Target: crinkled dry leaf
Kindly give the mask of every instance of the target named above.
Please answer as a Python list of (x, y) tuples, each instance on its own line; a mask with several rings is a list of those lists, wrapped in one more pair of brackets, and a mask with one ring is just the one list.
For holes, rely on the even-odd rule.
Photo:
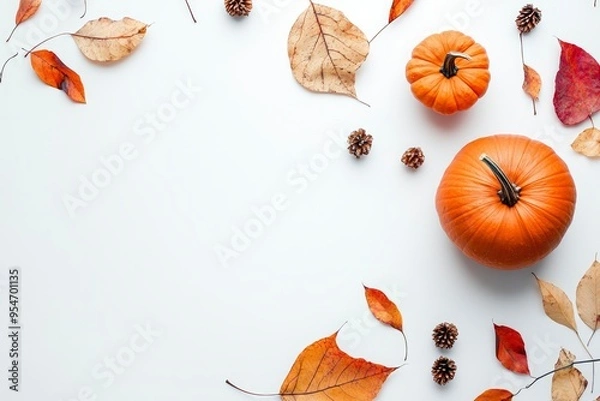
[(598, 328), (600, 324), (600, 263), (595, 259), (591, 266), (579, 281), (576, 292), (576, 305), (579, 316), (585, 324), (595, 332)]
[(517, 331), (507, 326), (503, 326), (494, 324), (496, 349), (496, 356), (497, 358), (505, 368), (515, 373), (525, 374), (529, 375), (530, 371), (528, 365), (528, 361), (524, 342), (520, 333)]
[(577, 332), (577, 328), (572, 303), (564, 291), (553, 284), (540, 279), (534, 274), (534, 276), (538, 284), (542, 298), (544, 310), (547, 316), (557, 323), (567, 327)]
[(74, 40), (81, 51), (88, 59), (100, 62), (107, 62), (120, 60), (131, 53), (142, 41), (146, 33), (148, 25), (134, 19), (126, 17), (120, 20), (114, 20), (105, 17), (87, 22), (82, 28), (72, 35)]
[(561, 48), (560, 65), (555, 80), (555, 90), (553, 102), (556, 113), (561, 122), (566, 125), (574, 125), (581, 122), (600, 109), (600, 66), (592, 56), (576, 45), (559, 40)]
[(523, 89), (534, 101), (539, 99), (539, 95), (541, 88), (541, 78), (538, 72), (531, 67), (527, 65), (523, 65), (524, 72), (524, 76)]
[(373, 363), (361, 358), (354, 358), (343, 352), (336, 343), (337, 332), (332, 335), (317, 341), (305, 348), (297, 358), (280, 388), (281, 401), (348, 401), (352, 400), (369, 401), (374, 400), (388, 376), (397, 369)]
[(401, 313), (395, 304), (381, 291), (377, 289), (364, 286), (367, 303), (372, 314), (380, 321), (400, 331), (403, 331), (403, 319)]
[(474, 401), (512, 401), (513, 395), (510, 391), (503, 389), (488, 389), (478, 396)]
[[(552, 379), (552, 401), (578, 401), (587, 387), (588, 382), (580, 371), (574, 367), (568, 367), (570, 368), (560, 369), (554, 373)], [(558, 369), (572, 364), (575, 360), (575, 356), (567, 350), (561, 349), (555, 368)]]
[(65, 65), (53, 52), (46, 50), (39, 50), (31, 53), (31, 64), (33, 69), (40, 79), (48, 85), (63, 91), (75, 102), (86, 103), (84, 87), (78, 74)]
[(414, 0), (394, 0), (390, 10), (389, 18), (388, 22), (391, 23), (401, 15), (413, 4)]
[(369, 52), (369, 43), (363, 32), (346, 18), (342, 12), (332, 8), (311, 2), (307, 9), (299, 16), (291, 29), (288, 40), (288, 54), (292, 71), (295, 78), (306, 89), (317, 92), (332, 93), (347, 95), (356, 99), (355, 80), (355, 73), (365, 60)]
[(572, 149), (579, 153), (588, 157), (600, 157), (600, 130), (593, 128), (588, 128), (578, 135), (574, 141), (571, 145)]
[(17, 12), (15, 16), (15, 26), (8, 37), (7, 42), (10, 40), (17, 27), (22, 23), (32, 17), (38, 10), (41, 4), (41, 0), (20, 0), (19, 5)]

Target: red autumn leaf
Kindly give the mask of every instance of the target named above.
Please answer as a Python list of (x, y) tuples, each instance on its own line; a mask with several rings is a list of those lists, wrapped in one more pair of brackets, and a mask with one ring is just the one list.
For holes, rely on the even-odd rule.
[(336, 343), (337, 332), (332, 335), (317, 341), (304, 349), (297, 358), (280, 388), (280, 395), (283, 401), (344, 401), (349, 400), (372, 401), (377, 395), (388, 376), (397, 369), (373, 363), (361, 358), (354, 358), (343, 352)]
[(562, 123), (566, 125), (575, 125), (586, 119), (600, 109), (600, 65), (590, 54), (573, 44), (559, 40), (561, 48), (560, 65), (555, 80), (555, 90), (553, 102), (556, 114)]
[(414, 1), (415, 0), (394, 0), (390, 10), (389, 17), (389, 23), (393, 22), (396, 19), (401, 15), (411, 6)]
[(19, 7), (15, 16), (15, 26), (8, 37), (7, 42), (10, 40), (13, 34), (19, 25), (33, 16), (38, 10), (41, 4), (41, 0), (20, 0)]
[(81, 103), (86, 103), (84, 87), (78, 74), (65, 65), (53, 52), (46, 50), (39, 50), (31, 53), (31, 64), (34, 71), (43, 82), (50, 86), (64, 91), (73, 101)]
[(501, 389), (488, 389), (478, 396), (474, 401), (509, 401), (513, 399), (513, 394), (507, 390)]
[(496, 340), (496, 357), (506, 369), (516, 373), (526, 374), (530, 374), (524, 342), (520, 333), (513, 329), (507, 326), (494, 325)]

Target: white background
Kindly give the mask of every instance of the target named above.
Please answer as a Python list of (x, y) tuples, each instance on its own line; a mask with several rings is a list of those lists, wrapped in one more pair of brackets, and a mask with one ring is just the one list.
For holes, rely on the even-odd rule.
[[(543, 11), (543, 22), (524, 38), (526, 61), (539, 71), (544, 83), (536, 117), (530, 101), (521, 89), (522, 75), (515, 18), (524, 3), (515, 1), (419, 1), (373, 42), (368, 59), (357, 75), (357, 93), (371, 108), (347, 97), (309, 93), (296, 83), (289, 69), (286, 41), (289, 29), (307, 1), (256, 0), (250, 17), (239, 20), (227, 16), (221, 2), (191, 1), (200, 22), (193, 24), (182, 1), (90, 1), (87, 18), (128, 16), (152, 24), (142, 45), (128, 58), (109, 67), (88, 62), (67, 36), (46, 44), (83, 77), (89, 104), (74, 104), (61, 92), (43, 85), (21, 56), (9, 65), (0, 88), (0, 244), (1, 314), (7, 316), (6, 281), (10, 266), (22, 268), (22, 381), (19, 395), (7, 391), (8, 341), (4, 334), (0, 342), (1, 400), (251, 400), (223, 383), (227, 378), (250, 390), (276, 392), (298, 353), (307, 345), (340, 329), (339, 345), (348, 353), (390, 366), (402, 363), (402, 336), (369, 317), (361, 283), (384, 290), (401, 308), (410, 345), (408, 364), (390, 376), (377, 399), (470, 400), (487, 388), (501, 386), (513, 391), (531, 381), (503, 370), (495, 358), (492, 322), (509, 325), (524, 335), (534, 376), (552, 369), (561, 345), (586, 358), (574, 334), (545, 317), (532, 272), (561, 286), (573, 299), (577, 282), (600, 249), (598, 164), (572, 151), (569, 144), (589, 123), (564, 128), (554, 114), (552, 99), (560, 49), (556, 38), (577, 44), (600, 58), (599, 11), (590, 0), (536, 2)], [(433, 199), (441, 174), (456, 152), (472, 138), (503, 132), (524, 134), (548, 143), (568, 163), (579, 190), (575, 218), (561, 245), (538, 266), (515, 272), (494, 271), (467, 260), (452, 246), (439, 225)], [(487, 94), (471, 110), (451, 117), (438, 116), (414, 100), (403, 73), (413, 47), (431, 33), (453, 26), (469, 34), (488, 49), (492, 79)], [(0, 47), (1, 59), (43, 37), (82, 26), (80, 2), (47, 0), (35, 18), (19, 27), (11, 44)], [(289, 182), (332, 143), (328, 133), (343, 138), (361, 126), (374, 136), (372, 153), (359, 161), (335, 144), (327, 166), (302, 188)], [(243, 251), (223, 265), (215, 254), (216, 246), (231, 247), (234, 226), (241, 229), (254, 217), (252, 208), (266, 206), (278, 193), (286, 196), (285, 208)], [(93, 199), (70, 214), (63, 201), (68, 196), (79, 197), (80, 182), (103, 168), (102, 159), (116, 154), (128, 142), (138, 153)], [(454, 321), (461, 333), (454, 349), (446, 353), (459, 364), (456, 379), (443, 388), (431, 380), (430, 365), (439, 354), (430, 338), (432, 328), (441, 321)], [(338, 8), (370, 37), (386, 22), (390, 1), (329, 0), (322, 3)], [(140, 125), (148, 129), (147, 117), (166, 107), (179, 87), (189, 82), (203, 89), (153, 138), (138, 136)], [(158, 334), (109, 384), (106, 361), (127, 353), (139, 325), (150, 325)], [(401, 153), (410, 146), (421, 146), (427, 158), (420, 170), (411, 171), (399, 162)], [(0, 3), (0, 33), (7, 36), (12, 26), (17, 0)], [(549, 378), (518, 396), (522, 400), (551, 399)], [(600, 338), (590, 348), (600, 356)], [(590, 379), (591, 366), (580, 367)], [(580, 322), (584, 339), (590, 331)], [(50, 5), (62, 4), (58, 13)]]

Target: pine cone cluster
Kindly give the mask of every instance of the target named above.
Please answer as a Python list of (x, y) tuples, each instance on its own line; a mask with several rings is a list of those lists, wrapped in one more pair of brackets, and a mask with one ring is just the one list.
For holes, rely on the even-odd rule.
[(431, 371), (433, 379), (436, 383), (440, 385), (444, 385), (450, 381), (454, 379), (457, 368), (456, 364), (453, 360), (448, 358), (444, 356), (441, 356), (433, 363)]
[(432, 337), (436, 347), (441, 348), (448, 349), (452, 348), (454, 344), (457, 339), (459, 333), (457, 328), (453, 323), (444, 322), (437, 325), (433, 330)]
[(420, 167), (424, 162), (425, 157), (420, 147), (409, 147), (403, 154), (400, 161), (410, 168), (416, 169)]
[(531, 4), (526, 4), (520, 11), (515, 21), (518, 29), (521, 33), (527, 33), (534, 29), (538, 25), (541, 20), (542, 14), (541, 10)]
[(373, 138), (371, 135), (367, 134), (364, 129), (361, 128), (357, 130), (352, 132), (348, 138), (348, 147), (349, 153), (354, 155), (356, 158), (360, 158), (363, 155), (368, 155), (371, 149)]
[(234, 17), (244, 16), (248, 16), (252, 8), (252, 0), (224, 0), (225, 8), (228, 14)]

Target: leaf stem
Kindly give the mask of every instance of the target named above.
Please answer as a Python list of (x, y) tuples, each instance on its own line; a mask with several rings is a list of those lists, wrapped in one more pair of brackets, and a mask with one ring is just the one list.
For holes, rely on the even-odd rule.
[(250, 395), (264, 397), (276, 396), (280, 396), (282, 394), (276, 393), (257, 393), (246, 390), (234, 384), (227, 379), (225, 382), (226, 384), (243, 393)]
[(406, 335), (403, 330), (402, 332), (401, 330), (402, 337), (403, 335), (404, 343), (404, 347), (405, 351), (404, 353), (404, 357), (403, 361), (407, 361), (408, 353), (408, 343)]
[(12, 56), (7, 59), (2, 66), (0, 70), (0, 83), (2, 82), (2, 78), (6, 67), (9, 62), (10, 61), (18, 56), (18, 52)]
[(15, 24), (14, 28), (11, 31), (7, 39), (6, 38), (6, 42), (9, 42), (19, 25), (20, 24)]
[(588, 119), (589, 119), (592, 125), (592, 128), (595, 128), (595, 126), (591, 113), (589, 116), (588, 114)]
[[(583, 341), (578, 331), (575, 331), (576, 334), (578, 339), (588, 356), (592, 359), (594, 358), (590, 352), (589, 349)], [(592, 371), (591, 390), (592, 394), (594, 392), (595, 378), (595, 365), (592, 365)]]
[(523, 37), (523, 33), (521, 31), (519, 35), (520, 43), (520, 50), (521, 58), (523, 66), (525, 66), (524, 55)]
[(80, 18), (84, 18), (87, 13), (88, 7), (87, 0), (84, 0), (83, 2), (84, 6), (84, 10), (82, 16), (81, 14)]
[(392, 22), (389, 22), (380, 29), (371, 39), (370, 41), (369, 39), (369, 44), (376, 38), (380, 35), (379, 34), (383, 32), (391, 23)]
[(32, 52), (37, 48), (43, 44), (51, 40), (61, 36), (71, 35), (75, 35), (73, 33), (65, 32), (61, 32), (63, 33), (56, 34), (47, 38), (40, 42), (30, 49), (29, 50), (25, 49), (23, 50), (26, 50), (24, 57), (25, 58)]
[(185, 0), (186, 5), (194, 23), (197, 23), (197, 19), (196, 19), (190, 4), (189, 0)]

